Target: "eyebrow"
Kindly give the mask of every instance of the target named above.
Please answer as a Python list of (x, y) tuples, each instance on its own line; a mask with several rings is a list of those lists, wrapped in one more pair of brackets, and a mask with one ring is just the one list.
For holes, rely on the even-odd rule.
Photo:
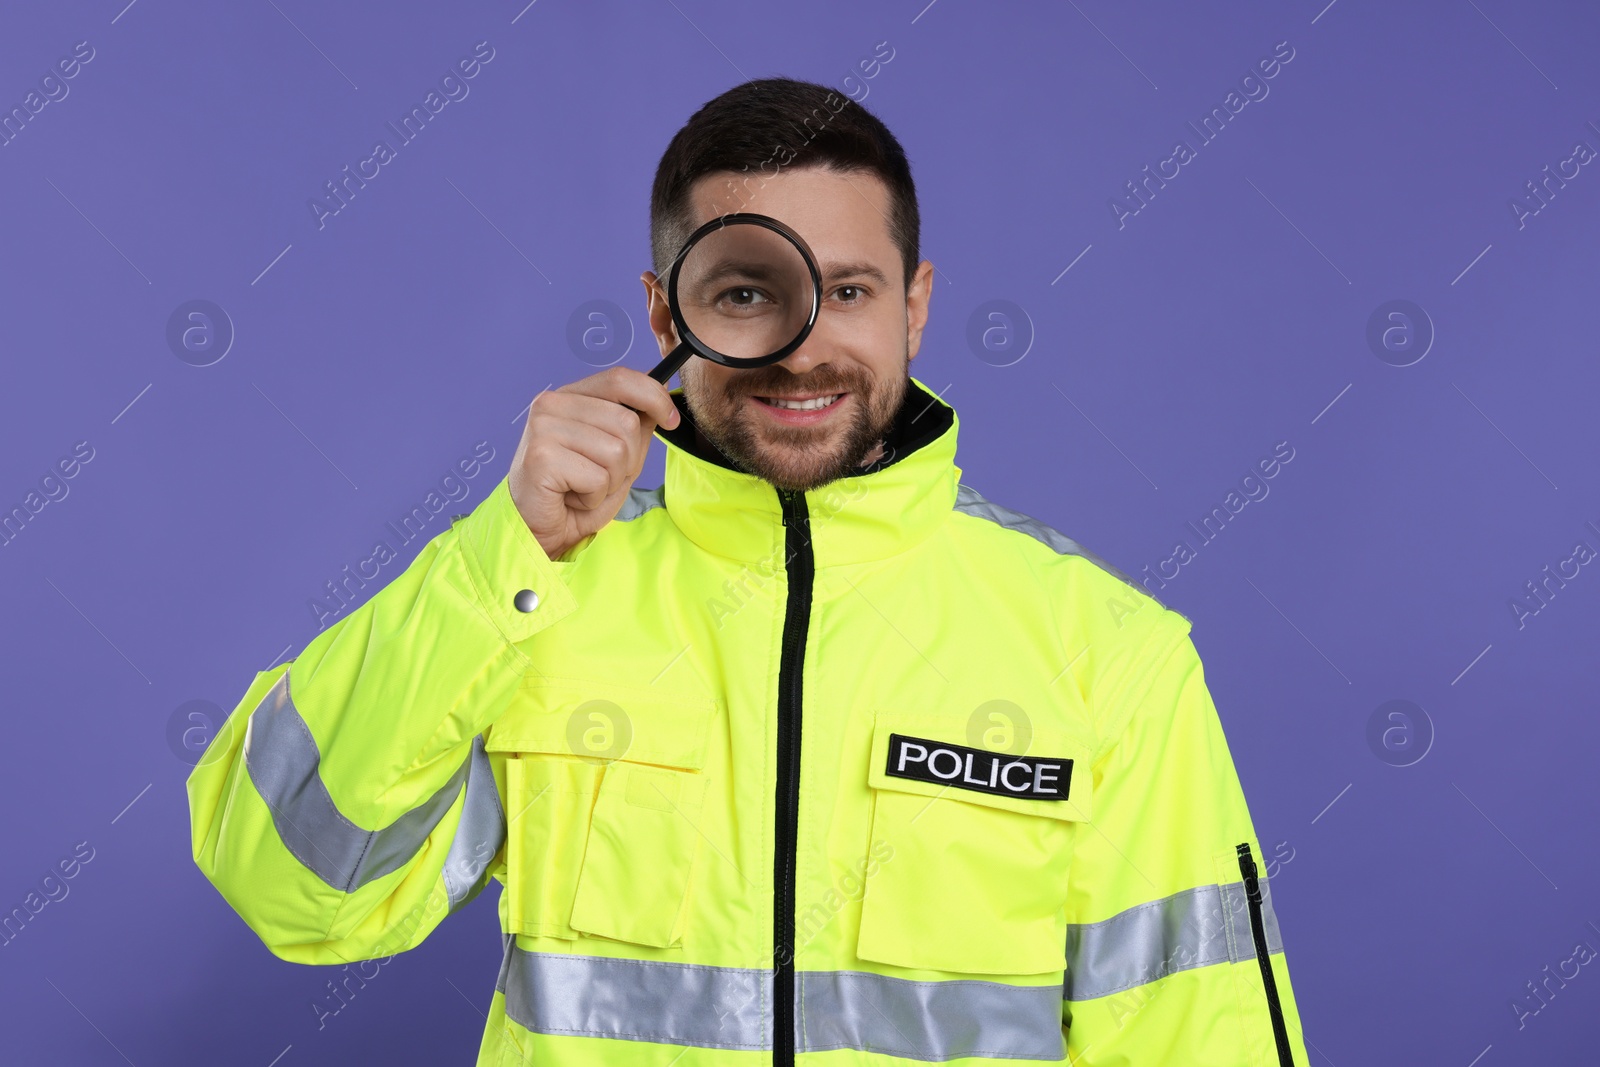
[(727, 259), (695, 276), (693, 280), (702, 285), (711, 285), (729, 278), (739, 278), (766, 281), (779, 277), (784, 273), (774, 269), (772, 265), (754, 261)]
[(872, 280), (884, 288), (888, 288), (888, 282), (884, 273), (870, 263), (860, 262), (856, 263), (829, 263), (823, 268), (822, 273), (825, 280), (834, 281), (849, 277), (864, 277)]

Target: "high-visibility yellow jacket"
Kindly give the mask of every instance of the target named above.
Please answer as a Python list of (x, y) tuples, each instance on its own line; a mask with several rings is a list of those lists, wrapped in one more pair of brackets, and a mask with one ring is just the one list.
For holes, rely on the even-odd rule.
[(313, 965), (380, 959), (415, 946), (495, 878), (506, 947), (478, 1064), (858, 1065), (985, 1060), (1238, 1067), (1308, 1063), (1258, 842), (1185, 619), (1062, 534), (959, 483), (956, 412), (913, 377), (883, 460), (817, 491), (789, 495), (698, 447), (690, 419), (668, 432), (664, 487), (634, 490), (617, 519), (552, 562), (520, 518), (504, 480), (371, 599), (316, 636), (293, 661), (258, 674), (188, 782), (194, 861), (277, 957)]

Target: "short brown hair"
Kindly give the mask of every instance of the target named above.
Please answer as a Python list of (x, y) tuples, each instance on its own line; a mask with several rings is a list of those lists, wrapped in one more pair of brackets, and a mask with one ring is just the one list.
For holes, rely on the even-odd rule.
[(907, 289), (919, 262), (920, 216), (909, 163), (900, 144), (884, 124), (859, 103), (823, 85), (779, 77), (747, 81), (728, 90), (702, 105), (672, 139), (659, 162), (652, 189), (650, 216), (651, 251), (655, 274), (664, 280), (674, 258), (695, 227), (687, 198), (692, 184), (707, 173), (726, 170), (749, 175), (744, 181), (758, 183), (787, 167), (819, 166), (845, 172), (870, 172), (883, 180), (890, 194), (889, 233), (901, 256)]

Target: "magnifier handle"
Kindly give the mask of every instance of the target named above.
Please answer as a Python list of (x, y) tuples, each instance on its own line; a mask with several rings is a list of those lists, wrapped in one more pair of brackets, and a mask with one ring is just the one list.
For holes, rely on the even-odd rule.
[(672, 377), (685, 364), (694, 351), (685, 343), (680, 343), (678, 347), (649, 372), (648, 376), (666, 385)]

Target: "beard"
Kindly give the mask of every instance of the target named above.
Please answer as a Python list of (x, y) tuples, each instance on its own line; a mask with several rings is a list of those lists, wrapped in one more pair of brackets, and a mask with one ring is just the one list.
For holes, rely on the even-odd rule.
[[(702, 381), (698, 369), (682, 376), (685, 398), (699, 433), (736, 467), (785, 490), (811, 491), (847, 475), (864, 464), (884, 440), (903, 401), (909, 382), (909, 358), (904, 358), (900, 373), (878, 381), (865, 367), (824, 364), (805, 376), (796, 375), (777, 365), (736, 371), (719, 391)], [(798, 393), (815, 395), (849, 393), (848, 410), (833, 415), (825, 426), (786, 426), (767, 419), (747, 406), (747, 397)]]

